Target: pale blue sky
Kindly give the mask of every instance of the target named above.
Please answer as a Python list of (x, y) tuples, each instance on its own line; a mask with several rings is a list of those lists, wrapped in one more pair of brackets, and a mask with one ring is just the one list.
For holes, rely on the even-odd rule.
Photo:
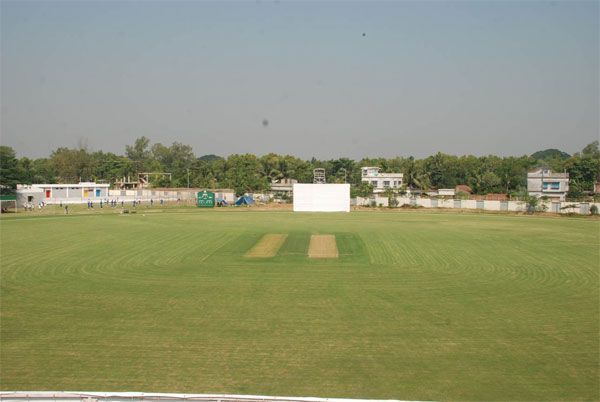
[(192, 145), (196, 154), (289, 153), (302, 157), (425, 156), (433, 153), (522, 155), (553, 146), (572, 153), (599, 137), (599, 2), (523, 2), (265, 2), (6, 2), (1, 2), (1, 143), (15, 148), (19, 155), (45, 156), (58, 146), (75, 146), (84, 139), (91, 148), (123, 153), (125, 146), (141, 135), (165, 144), (177, 141)]

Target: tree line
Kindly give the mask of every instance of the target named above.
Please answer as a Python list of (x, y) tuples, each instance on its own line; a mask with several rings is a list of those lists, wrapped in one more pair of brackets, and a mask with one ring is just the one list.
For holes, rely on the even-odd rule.
[(407, 188), (426, 190), (433, 188), (452, 188), (462, 183), (470, 186), (475, 194), (502, 193), (514, 194), (526, 190), (527, 171), (538, 166), (546, 166), (557, 172), (567, 171), (570, 175), (570, 197), (576, 199), (592, 192), (596, 181), (600, 180), (600, 152), (597, 140), (573, 155), (554, 149), (543, 150), (531, 155), (502, 157), (491, 155), (478, 157), (470, 155), (460, 156), (449, 155), (440, 152), (422, 159), (412, 157), (378, 158), (364, 158), (358, 161), (347, 158), (324, 160), (304, 160), (291, 155), (282, 155), (271, 153), (261, 156), (250, 154), (236, 154), (225, 157), (213, 155), (196, 156), (191, 146), (176, 142), (169, 146), (158, 143), (152, 144), (148, 138), (140, 137), (131, 145), (126, 146), (124, 154), (120, 155), (111, 152), (91, 151), (84, 146), (73, 148), (60, 147), (52, 152), (49, 157), (33, 159), (26, 157), (17, 158), (14, 150), (7, 146), (0, 146), (0, 188), (3, 193), (15, 192), (16, 184), (49, 183), (67, 183), (83, 181), (93, 181), (113, 184), (125, 176), (137, 181), (138, 172), (168, 172), (172, 174), (171, 181), (164, 177), (151, 177), (151, 184), (156, 187), (232, 188), (238, 194), (268, 191), (272, 181), (290, 177), (301, 182), (312, 182), (314, 168), (325, 168), (328, 183), (351, 183), (354, 195), (367, 194), (370, 190), (369, 186), (361, 183), (361, 166), (378, 166), (385, 172), (400, 172), (404, 174), (404, 181)]

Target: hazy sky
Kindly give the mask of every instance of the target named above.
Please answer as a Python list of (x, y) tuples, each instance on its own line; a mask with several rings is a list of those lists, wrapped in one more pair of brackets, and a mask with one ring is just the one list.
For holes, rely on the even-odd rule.
[(81, 139), (91, 148), (120, 153), (142, 134), (165, 145), (177, 141), (192, 145), (197, 155), (277, 152), (317, 158), (412, 155), (420, 157), (435, 153), (520, 155), (555, 146), (572, 154), (599, 136), (599, 1), (538, 2), (534, 1), (414, 2), (219, 2), (1, 2), (1, 144), (14, 147), (20, 156), (43, 157), (59, 146), (75, 147)]

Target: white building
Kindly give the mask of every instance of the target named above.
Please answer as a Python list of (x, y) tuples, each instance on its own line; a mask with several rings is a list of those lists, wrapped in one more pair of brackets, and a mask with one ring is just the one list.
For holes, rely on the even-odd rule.
[(42, 201), (48, 204), (71, 203), (80, 203), (104, 199), (108, 198), (109, 188), (109, 184), (100, 184), (92, 182), (81, 182), (77, 184), (47, 184), (17, 185), (17, 203), (20, 208), (26, 203), (31, 203), (35, 205)]
[(569, 190), (569, 173), (557, 173), (553, 172), (549, 169), (544, 167), (545, 168), (537, 168), (529, 172), (527, 176), (527, 189), (529, 195), (539, 197), (546, 196), (552, 199), (563, 201), (565, 201), (566, 195)]
[(372, 185), (375, 193), (381, 193), (390, 188), (395, 189), (399, 189), (403, 184), (403, 173), (380, 173), (380, 167), (362, 167), (362, 176), (361, 181), (366, 182)]
[(271, 194), (277, 198), (283, 195), (291, 196), (293, 192), (293, 185), (299, 182), (295, 179), (287, 178), (282, 178), (282, 179), (271, 182)]

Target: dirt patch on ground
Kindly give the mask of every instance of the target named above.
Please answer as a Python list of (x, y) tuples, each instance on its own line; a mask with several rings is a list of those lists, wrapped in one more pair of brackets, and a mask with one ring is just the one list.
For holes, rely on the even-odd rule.
[(287, 234), (265, 234), (253, 248), (246, 253), (246, 257), (261, 258), (267, 258), (274, 257), (287, 238)]
[(337, 246), (336, 241), (335, 235), (312, 235), (310, 241), (308, 254), (310, 258), (338, 258), (339, 255)]

